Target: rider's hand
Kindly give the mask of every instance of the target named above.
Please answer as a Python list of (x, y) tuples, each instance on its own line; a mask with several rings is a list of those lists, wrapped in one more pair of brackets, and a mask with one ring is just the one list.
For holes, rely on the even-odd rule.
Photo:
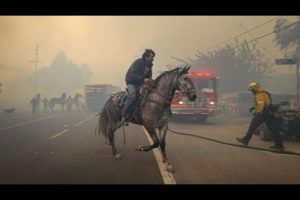
[(144, 81), (145, 84), (149, 84), (150, 83), (150, 79), (145, 78)]
[(254, 112), (252, 111), (256, 109), (253, 107), (252, 106), (249, 110), (250, 113)]

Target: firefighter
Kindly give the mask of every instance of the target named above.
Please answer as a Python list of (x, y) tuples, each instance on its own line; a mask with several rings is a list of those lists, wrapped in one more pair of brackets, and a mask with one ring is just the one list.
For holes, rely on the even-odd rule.
[(253, 93), (254, 97), (254, 107), (250, 108), (250, 112), (255, 109), (254, 115), (247, 132), (245, 136), (242, 138), (236, 138), (237, 141), (247, 146), (253, 134), (258, 127), (264, 122), (265, 122), (268, 128), (272, 133), (274, 137), (274, 141), (275, 145), (274, 146), (270, 146), (271, 149), (279, 150), (280, 151), (284, 151), (283, 139), (279, 132), (279, 129), (277, 121), (274, 114), (270, 109), (272, 104), (271, 99), (270, 93), (264, 90), (264, 88), (259, 83), (251, 82), (248, 87), (248, 91), (249, 90)]

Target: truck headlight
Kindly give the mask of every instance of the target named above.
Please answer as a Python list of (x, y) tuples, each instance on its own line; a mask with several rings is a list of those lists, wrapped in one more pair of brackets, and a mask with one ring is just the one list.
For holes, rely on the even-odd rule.
[(215, 105), (215, 102), (213, 101), (209, 101), (210, 106), (211, 105)]
[(185, 103), (183, 101), (179, 101), (179, 102), (177, 103), (181, 105)]

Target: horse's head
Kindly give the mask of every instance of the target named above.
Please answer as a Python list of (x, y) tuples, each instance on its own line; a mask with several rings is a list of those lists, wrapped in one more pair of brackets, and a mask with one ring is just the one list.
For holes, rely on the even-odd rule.
[(179, 70), (177, 76), (177, 80), (176, 89), (180, 91), (182, 94), (187, 96), (190, 101), (194, 101), (197, 98), (196, 93), (195, 87), (192, 80), (191, 79), (188, 75), (188, 72), (191, 66), (186, 66), (180, 69)]

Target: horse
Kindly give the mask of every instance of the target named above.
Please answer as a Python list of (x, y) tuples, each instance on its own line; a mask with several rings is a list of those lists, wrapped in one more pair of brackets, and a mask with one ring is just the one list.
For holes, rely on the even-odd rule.
[[(194, 101), (197, 97), (195, 87), (192, 80), (187, 76), (190, 66), (183, 67), (179, 67), (169, 71), (166, 71), (159, 75), (154, 81), (153, 86), (147, 96), (140, 95), (131, 119), (130, 122), (138, 125), (142, 125), (147, 131), (151, 137), (154, 145), (144, 146), (139, 145), (135, 150), (148, 152), (154, 148), (160, 147), (163, 160), (162, 160), (165, 165), (166, 170), (170, 172), (175, 172), (174, 168), (169, 163), (166, 154), (166, 144), (165, 139), (168, 128), (168, 123), (171, 116), (171, 111), (170, 106), (176, 90), (178, 90), (183, 93), (183, 95), (187, 96), (190, 101)], [(114, 134), (117, 129), (124, 125), (121, 122), (121, 116), (124, 100), (128, 94), (124, 91), (121, 91), (111, 96), (106, 102), (101, 113), (99, 113), (98, 123), (95, 130), (98, 134), (102, 134), (106, 139), (106, 143), (111, 146), (113, 156), (118, 160), (122, 158), (121, 154), (118, 151), (114, 142)], [(159, 139), (156, 133), (156, 129), (158, 129), (160, 138)], [(143, 103), (142, 105), (140, 99), (144, 99)]]
[(64, 92), (60, 98), (53, 97), (49, 102), (49, 107), (53, 112), (55, 104), (61, 104), (62, 112), (64, 112), (64, 108), (66, 96), (66, 92), (65, 94)]

